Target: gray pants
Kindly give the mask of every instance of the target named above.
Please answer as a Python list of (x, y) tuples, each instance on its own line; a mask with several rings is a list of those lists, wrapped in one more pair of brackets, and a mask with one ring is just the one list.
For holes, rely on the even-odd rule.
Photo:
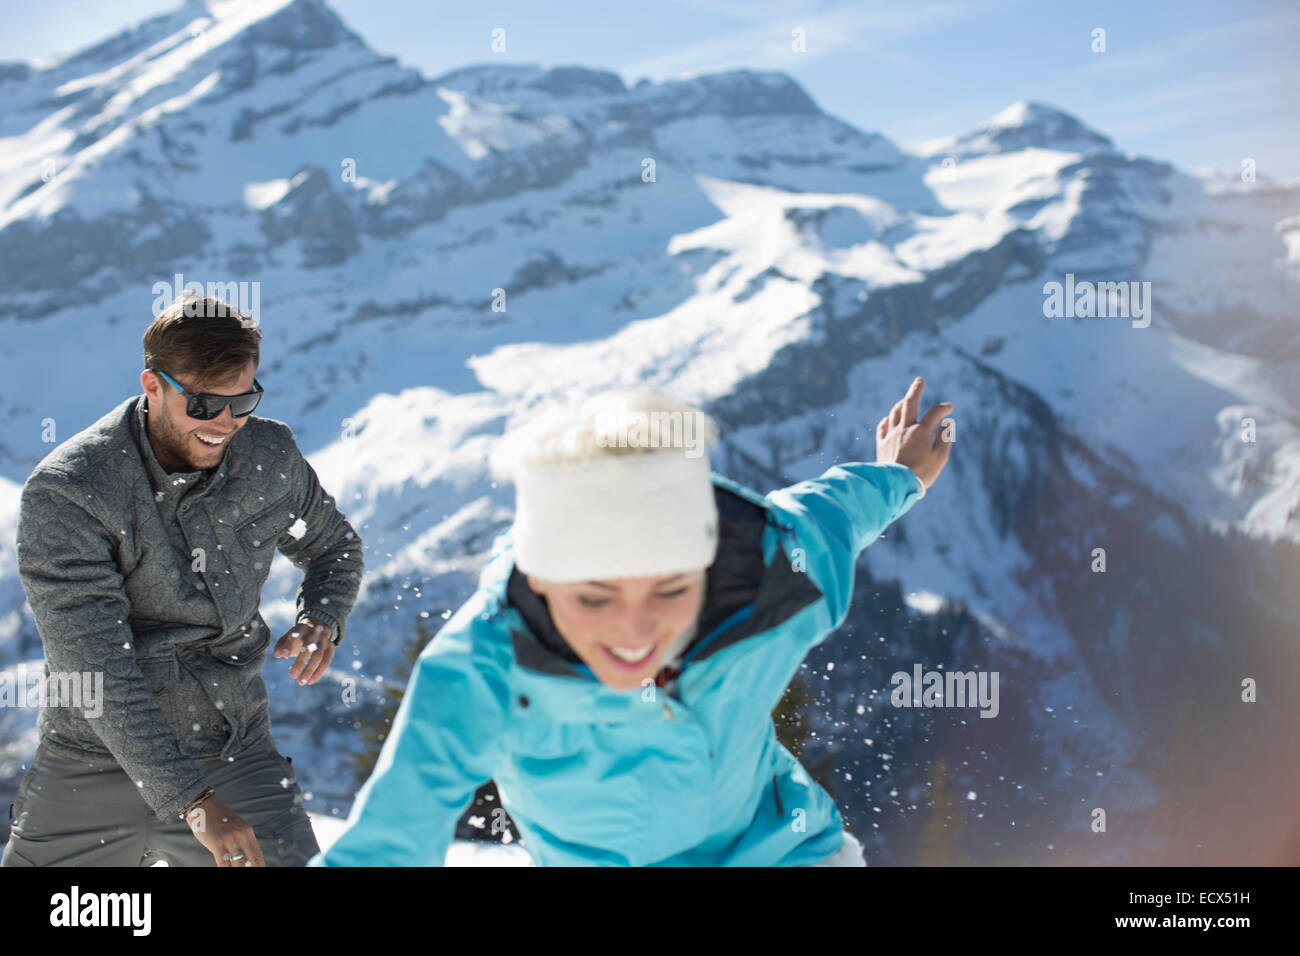
[[(182, 820), (163, 821), (145, 804), (132, 780), (111, 757), (69, 758), (50, 752), (42, 742), (21, 784), (12, 810), (13, 826), (0, 866), (149, 866), (163, 860), (172, 866), (216, 866), (215, 861)], [(279, 754), (270, 734), (229, 761), (213, 758), (195, 758), (220, 799), (252, 826), (267, 866), (301, 866), (320, 850), (302, 802), (301, 790), (289, 761)]]

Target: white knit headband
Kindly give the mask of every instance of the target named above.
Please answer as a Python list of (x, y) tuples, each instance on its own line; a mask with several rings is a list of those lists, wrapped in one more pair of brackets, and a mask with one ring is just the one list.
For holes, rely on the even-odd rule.
[(563, 582), (624, 577), (657, 576), (707, 568), (714, 560), (718, 539), (718, 523), (708, 456), (689, 457), (678, 450), (605, 455), (594, 461), (551, 463), (525, 463), (515, 467), (516, 511), (513, 535), (516, 564), (521, 571), (549, 581)]

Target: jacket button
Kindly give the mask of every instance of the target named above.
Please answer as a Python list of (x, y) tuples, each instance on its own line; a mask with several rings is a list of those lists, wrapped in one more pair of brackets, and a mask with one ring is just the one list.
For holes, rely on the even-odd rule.
[(529, 699), (527, 696), (521, 695), (518, 700), (521, 707), (526, 708), (530, 705)]

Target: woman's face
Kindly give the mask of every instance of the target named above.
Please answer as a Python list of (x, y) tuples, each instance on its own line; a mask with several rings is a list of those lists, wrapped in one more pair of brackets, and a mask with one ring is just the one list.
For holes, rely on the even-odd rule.
[(654, 680), (674, 639), (693, 624), (702, 607), (706, 583), (706, 569), (664, 576), (617, 578), (568, 583), (549, 582), (527, 575), (528, 587), (546, 598), (553, 623), (572, 649), (603, 683), (617, 691), (639, 688), (646, 679)]

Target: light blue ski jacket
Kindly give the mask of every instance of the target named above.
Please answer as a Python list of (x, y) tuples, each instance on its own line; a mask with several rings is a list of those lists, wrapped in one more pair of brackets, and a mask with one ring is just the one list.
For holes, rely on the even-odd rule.
[(527, 850), (539, 865), (793, 866), (819, 863), (841, 847), (844, 822), (830, 795), (809, 776), (776, 736), (771, 713), (808, 652), (844, 621), (851, 600), (857, 555), (920, 498), (920, 483), (908, 467), (896, 464), (849, 463), (832, 467), (821, 476), (762, 496), (714, 472), (713, 479), (719, 514), (719, 547), (708, 581), (698, 629), (671, 694), (657, 686), (618, 692), (596, 680), (556, 632), (544, 605), (514, 568), (510, 528), (499, 534), (476, 591), (421, 653), (374, 772), (358, 793), (343, 833), (329, 850), (312, 858), (311, 866), (387, 866), (442, 865), (458, 820), (479, 786), (492, 778)]

